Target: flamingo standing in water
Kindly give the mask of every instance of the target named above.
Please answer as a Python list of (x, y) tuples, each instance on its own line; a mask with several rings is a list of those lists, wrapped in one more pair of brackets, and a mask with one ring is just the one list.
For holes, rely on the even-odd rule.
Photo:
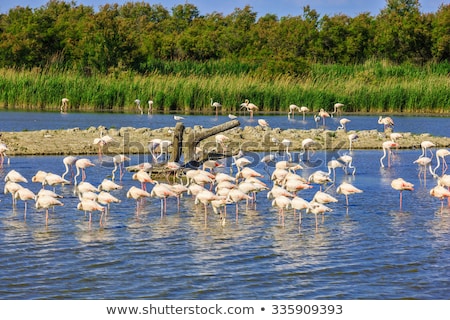
[(67, 111), (69, 100), (68, 98), (62, 98), (61, 102), (62, 102), (60, 109), (60, 112), (63, 113), (67, 113)]
[(362, 193), (363, 192), (362, 190), (357, 188), (351, 184), (346, 182), (342, 182), (338, 187), (336, 191), (339, 194), (341, 194), (345, 195), (346, 199), (346, 206), (348, 207), (349, 205), (348, 196), (351, 195), (358, 193)]
[(306, 209), (306, 213), (312, 213), (315, 215), (315, 219), (316, 233), (318, 229), (318, 221), (317, 216), (318, 214), (322, 214), (322, 218), (324, 218), (324, 214), (327, 212), (332, 212), (332, 209), (328, 207), (323, 204), (312, 201), (310, 203), (310, 207)]
[(103, 153), (103, 149), (106, 144), (107, 146), (107, 144), (115, 141), (112, 137), (108, 135), (104, 135), (102, 129), (100, 132), (100, 138), (95, 138), (93, 142), (93, 144), (98, 145), (98, 155), (99, 161), (101, 161)]
[(143, 110), (141, 106), (141, 101), (139, 99), (135, 99), (134, 102), (136, 106), (140, 112), (141, 116), (143, 114)]
[(218, 117), (218, 109), (223, 106), (218, 102), (213, 102), (213, 98), (211, 98), (211, 106), (215, 108), (216, 117)]
[(74, 167), (75, 163), (78, 159), (77, 157), (73, 156), (65, 156), (67, 157), (63, 158), (63, 163), (65, 167), (65, 171), (64, 172), (61, 176), (64, 180), (65, 178), (65, 177), (69, 172), (70, 170), (71, 174), (71, 178), (70, 180), (73, 178), (74, 174), (73, 165)]
[(219, 144), (222, 148), (223, 152), (226, 152), (227, 148), (227, 145), (226, 145), (230, 140), (231, 139), (227, 136), (223, 134), (217, 134), (215, 137), (216, 146), (217, 150), (219, 150), (218, 146)]
[(36, 196), (30, 189), (26, 188), (20, 188), (15, 192), (14, 197), (17, 201), (18, 200), (24, 201), (24, 220), (26, 220), (27, 206), (27, 202), (30, 200), (35, 200), (36, 198)]
[(299, 210), (299, 224), (303, 223), (302, 222), (302, 215), (301, 210), (306, 209), (310, 209), (311, 207), (310, 203), (301, 197), (295, 196), (295, 197), (291, 199), (291, 207), (292, 207), (294, 211), (294, 215), (296, 214), (296, 210)]
[(9, 150), (6, 144), (2, 143), (0, 143), (0, 168), (3, 167), (4, 160), (5, 156), (8, 160), (7, 161), (8, 165), (10, 164), (10, 160), (8, 156), (7, 158), (6, 151), (8, 151)]
[(147, 197), (151, 197), (151, 194), (148, 192), (137, 187), (133, 186), (127, 191), (126, 197), (129, 198), (133, 198), (136, 202), (136, 214), (138, 215), (140, 211), (140, 207), (139, 203), (140, 199)]
[(301, 112), (299, 107), (297, 105), (293, 104), (292, 103), (289, 107), (288, 115), (288, 119), (290, 119), (292, 114), (292, 118), (294, 118), (295, 113), (296, 109), (298, 112)]
[(250, 103), (248, 99), (245, 99), (245, 102), (241, 104), (240, 108), (242, 109), (245, 108), (250, 114), (250, 119), (253, 119), (253, 114), (254, 112), (259, 110), (259, 107), (252, 103)]
[(443, 204), (444, 198), (447, 198), (450, 204), (450, 191), (444, 187), (439, 185), (438, 185), (436, 186), (430, 190), (430, 195), (440, 199), (441, 201), (441, 213), (443, 209)]
[[(421, 142), (422, 153), (420, 157), (425, 157), (427, 153), (427, 150), (436, 146), (433, 142), (426, 140)], [(433, 154), (432, 151), (430, 150), (431, 156), (432, 158)]]
[(302, 112), (303, 116), (303, 121), (305, 121), (305, 115), (308, 111), (309, 113), (309, 108), (305, 106), (301, 106), (300, 108), (300, 112)]
[(421, 178), (421, 174), (423, 173), (423, 178), (425, 182), (426, 180), (426, 175), (427, 167), (429, 167), (429, 169), (432, 175), (433, 175), (433, 172), (431, 168), (431, 163), (432, 159), (428, 157), (419, 157), (418, 159), (413, 162), (414, 163), (419, 165), (419, 172), (418, 177)]
[(380, 164), (383, 169), (384, 167), (383, 161), (386, 156), (388, 157), (388, 167), (392, 166), (391, 165), (391, 148), (399, 146), (398, 145), (398, 144), (390, 140), (383, 142), (382, 147), (383, 151), (383, 155), (380, 159)]
[(153, 112), (153, 103), (155, 103), (151, 100), (149, 100), (148, 103), (148, 115), (152, 114)]
[(390, 117), (385, 117), (379, 116), (378, 123), (383, 125), (384, 131), (385, 132), (387, 128), (391, 128), (394, 127), (394, 122), (392, 118)]
[(81, 181), (85, 181), (86, 177), (86, 173), (85, 172), (86, 168), (91, 167), (96, 165), (90, 161), (92, 160), (90, 160), (86, 158), (80, 158), (82, 159), (78, 159), (75, 163), (76, 170), (76, 174), (74, 177), (74, 184), (76, 187), (77, 183), (77, 178), (80, 174), (80, 170), (81, 171), (82, 177)]
[(445, 173), (448, 168), (448, 166), (446, 162), (445, 157), (450, 155), (450, 151), (447, 149), (438, 149), (436, 152), (437, 163), (436, 167), (432, 170), (433, 172), (433, 177), (437, 178), (439, 176), (436, 174), (436, 170), (440, 167), (442, 160), (442, 172), (441, 176), (445, 174)]
[(337, 130), (343, 130), (345, 132), (347, 131), (346, 127), (347, 123), (351, 122), (351, 120), (346, 118), (341, 118), (339, 122), (340, 122), (340, 126), (337, 127)]
[(331, 111), (331, 116), (332, 118), (334, 114), (337, 114), (338, 117), (342, 112), (341, 110), (345, 105), (341, 103), (335, 103), (334, 105), (334, 109), (332, 113)]
[(353, 142), (354, 142), (360, 137), (357, 134), (353, 133), (348, 135), (349, 145), (349, 152), (351, 153), (353, 150)]
[(282, 196), (275, 197), (272, 203), (273, 208), (274, 206), (278, 207), (279, 211), (278, 212), (281, 217), (282, 224), (284, 227), (284, 222), (285, 218), (284, 211), (290, 208), (291, 206), (291, 199), (285, 196), (281, 195)]
[(319, 112), (319, 116), (322, 118), (323, 122), (323, 127), (325, 127), (325, 118), (329, 118), (330, 116), (331, 115), (327, 112), (322, 108), (321, 108)]
[(46, 223), (47, 226), (48, 224), (49, 209), (50, 207), (61, 206), (65, 206), (62, 202), (51, 196), (45, 195), (41, 196), (36, 197), (35, 205), (36, 209), (45, 209), (46, 213), (45, 219)]
[(249, 201), (247, 200), (252, 200), (252, 197), (247, 194), (239, 189), (237, 188), (233, 189), (231, 189), (226, 198), (227, 203), (235, 203), (236, 215), (236, 222), (238, 222), (238, 204), (239, 202), (244, 200)]
[(105, 211), (105, 207), (104, 207), (97, 202), (93, 200), (89, 199), (83, 199), (78, 203), (77, 208), (79, 210), (86, 211), (84, 212), (89, 212), (89, 224), (91, 224), (92, 220), (92, 212), (95, 211), (99, 211), (101, 214), (99, 223), (101, 227), (102, 225), (103, 227), (102, 219)]
[(114, 180), (115, 178), (115, 173), (119, 167), (119, 179), (121, 182), (124, 172), (124, 162), (129, 160), (131, 159), (123, 154), (118, 154), (113, 157), (114, 167), (114, 168), (112, 171), (112, 178), (110, 179)]
[(400, 192), (400, 210), (402, 210), (402, 194), (404, 190), (413, 191), (414, 189), (414, 185), (411, 183), (406, 181), (402, 178), (398, 178), (393, 180), (392, 179), (391, 186), (392, 188)]
[(352, 163), (353, 159), (352, 156), (345, 154), (344, 155), (338, 158), (338, 160), (342, 161), (345, 165), (343, 168), (344, 171), (347, 175), (348, 173), (348, 169), (353, 169), (352, 175), (355, 175), (356, 169), (356, 168)]

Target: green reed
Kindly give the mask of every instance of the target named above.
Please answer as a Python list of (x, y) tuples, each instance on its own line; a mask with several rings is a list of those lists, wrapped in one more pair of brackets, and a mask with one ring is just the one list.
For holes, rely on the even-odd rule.
[[(331, 111), (335, 102), (345, 103), (344, 112), (375, 112), (448, 113), (450, 97), (450, 81), (446, 72), (449, 64), (420, 67), (407, 65), (403, 66), (391, 66), (381, 62), (372, 61), (362, 65), (347, 66), (335, 65), (311, 65), (308, 73), (301, 77), (279, 76), (263, 76), (253, 71), (240, 73), (230, 72), (232, 64), (227, 65), (221, 72), (217, 64), (204, 66), (204, 71), (196, 64), (183, 64), (183, 72), (166, 74), (152, 72), (144, 75), (122, 70), (112, 72), (108, 75), (84, 75), (73, 71), (59, 72), (48, 70), (22, 70), (0, 69), (0, 107), (11, 109), (58, 111), (63, 96), (69, 98), (71, 110), (87, 112), (137, 112), (134, 100), (141, 99), (141, 105), (147, 107), (147, 100), (153, 100), (155, 112), (176, 113), (214, 113), (210, 99), (220, 102), (223, 106), (220, 112), (224, 114), (239, 112), (241, 102), (247, 99), (259, 106), (261, 112), (287, 112), (289, 104), (305, 105), (315, 112), (322, 108)], [(189, 68), (195, 71), (188, 75)]]

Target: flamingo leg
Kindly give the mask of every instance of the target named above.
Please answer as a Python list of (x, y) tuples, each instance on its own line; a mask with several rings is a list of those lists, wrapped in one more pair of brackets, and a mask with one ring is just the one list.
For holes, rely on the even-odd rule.
[(400, 212), (402, 209), (402, 191), (400, 191)]

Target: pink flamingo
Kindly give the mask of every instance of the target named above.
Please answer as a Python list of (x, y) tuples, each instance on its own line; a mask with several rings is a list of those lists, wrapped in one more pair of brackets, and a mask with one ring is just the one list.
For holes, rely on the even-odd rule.
[(393, 180), (392, 179), (391, 186), (392, 188), (400, 192), (400, 210), (402, 210), (402, 194), (404, 190), (413, 191), (414, 189), (414, 185), (411, 183), (406, 181), (402, 178), (398, 178)]
[(73, 178), (74, 175), (73, 166), (77, 160), (77, 157), (73, 156), (67, 156), (63, 158), (63, 163), (65, 167), (65, 170), (61, 176), (64, 180), (65, 176), (69, 173), (70, 170), (71, 174), (71, 178)]
[(226, 199), (227, 201), (227, 203), (235, 203), (236, 213), (236, 222), (238, 222), (238, 204), (240, 201), (247, 200), (247, 201), (252, 199), (249, 195), (240, 190), (236, 188), (235, 189), (231, 189)]
[(48, 225), (49, 207), (61, 206), (65, 206), (62, 202), (51, 196), (45, 195), (41, 196), (36, 197), (35, 205), (36, 209), (45, 209), (46, 211), (46, 215), (45, 222), (46, 220), (46, 225)]
[(383, 169), (384, 167), (383, 161), (387, 154), (388, 160), (388, 167), (392, 166), (391, 165), (391, 148), (397, 147), (398, 145), (398, 144), (390, 140), (388, 141), (383, 142), (382, 147), (383, 151), (383, 155), (380, 159), (380, 164)]
[(115, 173), (119, 167), (119, 180), (121, 181), (124, 174), (124, 162), (129, 160), (131, 159), (123, 154), (118, 154), (113, 157), (114, 168), (112, 171), (112, 178), (110, 179), (114, 180), (115, 178)]
[(282, 225), (284, 226), (285, 217), (284, 212), (286, 210), (290, 208), (291, 206), (291, 199), (285, 196), (282, 195), (277, 197), (272, 201), (272, 205), (274, 208), (274, 206), (278, 207), (279, 210), (278, 213), (281, 217)]
[(292, 118), (294, 118), (295, 113), (296, 109), (298, 112), (301, 112), (300, 107), (296, 106), (298, 105), (292, 104), (289, 107), (288, 115), (288, 119), (290, 119), (292, 114)]
[(448, 168), (448, 166), (446, 162), (445, 157), (450, 155), (450, 151), (447, 149), (438, 149), (436, 152), (437, 163), (436, 167), (432, 170), (433, 172), (433, 177), (438, 177), (436, 173), (436, 171), (439, 167), (441, 164), (441, 158), (442, 160), (442, 174), (443, 176)]
[(85, 172), (86, 168), (91, 167), (96, 165), (90, 161), (92, 160), (90, 160), (86, 158), (80, 158), (82, 159), (78, 159), (75, 163), (76, 170), (76, 174), (74, 177), (74, 184), (76, 187), (77, 183), (77, 178), (80, 174), (80, 169), (81, 171), (82, 176), (81, 180), (84, 181), (85, 181), (86, 177), (86, 173)]
[(27, 207), (27, 203), (29, 200), (33, 200), (37, 197), (36, 196), (30, 189), (26, 188), (20, 188), (20, 189), (16, 191), (14, 196), (16, 200), (19, 200), (24, 201), (24, 220), (26, 220)]
[(144, 171), (145, 170), (141, 170), (133, 174), (132, 179), (135, 180), (139, 181), (141, 184), (141, 188), (146, 191), (147, 191), (147, 183), (151, 183), (154, 184), (155, 182), (151, 177), (148, 172)]
[(339, 194), (341, 194), (345, 195), (346, 199), (346, 206), (348, 207), (349, 205), (348, 196), (351, 195), (358, 193), (362, 193), (363, 192), (362, 190), (357, 188), (351, 184), (346, 182), (342, 182), (338, 187), (336, 191)]
[(441, 213), (443, 209), (443, 204), (444, 198), (447, 198), (450, 202), (450, 191), (442, 186), (438, 185), (436, 186), (430, 190), (430, 195), (440, 199), (441, 201)]
[(163, 216), (167, 209), (167, 198), (170, 197), (177, 197), (177, 194), (171, 190), (170, 185), (162, 183), (155, 182), (156, 184), (153, 188), (150, 194), (151, 197), (156, 197), (160, 199), (161, 205), (161, 216)]
[(103, 226), (102, 219), (105, 211), (105, 207), (102, 206), (97, 202), (93, 200), (89, 199), (84, 199), (78, 203), (77, 208), (79, 210), (86, 211), (84, 212), (89, 212), (89, 224), (91, 224), (92, 220), (92, 212), (95, 211), (99, 211), (101, 214), (100, 219), (100, 223), (99, 221), (100, 226)]
[(323, 126), (325, 127), (325, 118), (329, 118), (330, 116), (331, 115), (327, 112), (322, 108), (321, 108), (319, 112), (319, 116), (322, 118), (323, 122)]
[(203, 190), (196, 195), (195, 199), (195, 203), (196, 205), (200, 203), (202, 203), (204, 206), (204, 212), (205, 226), (207, 222), (207, 205), (213, 201), (223, 199), (212, 192), (208, 190)]
[(150, 193), (146, 191), (141, 189), (134, 186), (132, 186), (127, 192), (126, 197), (129, 198), (134, 198), (132, 199), (136, 200), (136, 212), (138, 215), (140, 211), (140, 207), (139, 203), (140, 199), (147, 197), (150, 197), (151, 195)]
[(253, 115), (254, 111), (258, 111), (259, 109), (259, 107), (252, 103), (250, 103), (248, 99), (245, 99), (245, 102), (240, 105), (241, 109), (245, 108), (250, 114), (250, 119), (253, 119)]
[(299, 210), (299, 226), (302, 222), (302, 217), (301, 210), (306, 209), (311, 209), (311, 206), (309, 202), (304, 199), (300, 197), (296, 196), (291, 201), (291, 207), (293, 208), (294, 212), (294, 217), (296, 213), (296, 210)]
[(385, 132), (387, 128), (392, 128), (394, 126), (394, 122), (392, 118), (390, 117), (385, 117), (379, 116), (378, 123), (379, 124), (383, 124), (384, 132)]

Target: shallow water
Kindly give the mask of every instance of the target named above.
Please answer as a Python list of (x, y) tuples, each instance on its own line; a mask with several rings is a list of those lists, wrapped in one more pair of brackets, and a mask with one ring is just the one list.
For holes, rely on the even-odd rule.
[[(283, 226), (265, 191), (258, 194), (256, 204), (246, 208), (244, 203), (239, 205), (239, 222), (235, 220), (234, 205), (229, 205), (226, 223), (222, 224), (209, 207), (206, 225), (202, 206), (196, 206), (190, 196), (183, 197), (179, 211), (175, 199), (169, 199), (167, 213), (161, 217), (159, 199), (146, 199), (141, 214), (136, 215), (136, 202), (124, 196), (131, 185), (139, 186), (127, 172), (122, 181), (123, 189), (112, 193), (123, 201), (119, 204), (113, 204), (104, 227), (99, 227), (99, 214), (94, 212), (91, 226), (84, 213), (75, 209), (78, 202), (70, 185), (55, 190), (63, 195), (64, 206), (50, 210), (49, 224), (45, 226), (45, 212), (34, 210), (33, 203), (29, 204), (26, 221), (23, 214), (24, 204), (20, 201), (13, 210), (10, 195), (0, 194), (0, 296), (4, 299), (450, 299), (450, 207), (440, 213), (440, 201), (431, 197), (428, 191), (437, 183), (428, 173), (426, 181), (419, 179), (417, 168), (413, 162), (420, 154), (420, 150), (401, 150), (397, 152), (392, 168), (380, 169), (379, 159), (383, 153), (378, 150), (357, 150), (352, 154), (357, 171), (354, 177), (337, 170), (335, 182), (349, 181), (365, 192), (350, 197), (350, 206), (346, 209), (344, 197), (335, 193), (335, 186), (328, 191), (340, 201), (329, 205), (333, 212), (327, 213), (315, 230), (314, 216), (303, 214), (302, 225), (290, 211)], [(38, 169), (61, 174), (64, 170), (61, 157), (12, 157), (11, 164), (0, 171), (1, 187), (6, 173), (13, 168), (30, 180)], [(389, 187), (391, 180), (399, 176), (415, 184), (415, 191), (404, 193), (403, 211), (399, 211), (399, 194)], [(87, 180), (96, 186), (111, 173), (111, 167), (100, 166), (96, 157), (91, 157), (98, 165), (87, 170)], [(313, 189), (299, 192), (308, 201), (319, 188), (316, 184)], [(324, 166), (298, 171), (305, 178), (316, 169), (327, 170)], [(327, 152), (317, 152), (312, 156), (324, 163), (327, 159)], [(25, 186), (36, 192), (41, 188), (37, 183), (28, 182)], [(254, 168), (264, 174), (262, 164), (255, 164)], [(130, 164), (138, 162), (138, 156), (132, 156)], [(270, 184), (266, 174), (264, 180)]]
[[(78, 127), (83, 130), (91, 126), (97, 127), (101, 125), (110, 128), (117, 128), (130, 126), (135, 128), (146, 127), (153, 129), (175, 126), (176, 121), (173, 119), (173, 115), (160, 114), (150, 115), (99, 113), (74, 113), (62, 114), (54, 112), (28, 112), (0, 111), (0, 131), (28, 131), (46, 129), (52, 130)], [(404, 116), (394, 116), (395, 126), (395, 132), (429, 133), (436, 136), (450, 136), (450, 130), (448, 125), (449, 117), (426, 117)], [(263, 118), (267, 120), (272, 128), (291, 129), (311, 129), (317, 127), (311, 114), (307, 115), (304, 122), (301, 114), (289, 119), (285, 115), (256, 115), (251, 120), (247, 114), (241, 113), (238, 118), (242, 126), (256, 126), (258, 118)], [(378, 116), (371, 116), (343, 115), (351, 121), (347, 126), (347, 130), (383, 130), (382, 125), (377, 124)], [(196, 125), (202, 125), (208, 128), (230, 120), (227, 116), (195, 115), (185, 115), (183, 122), (186, 127), (192, 127)], [(338, 127), (340, 118), (327, 118), (325, 124), (326, 129), (334, 130)]]

